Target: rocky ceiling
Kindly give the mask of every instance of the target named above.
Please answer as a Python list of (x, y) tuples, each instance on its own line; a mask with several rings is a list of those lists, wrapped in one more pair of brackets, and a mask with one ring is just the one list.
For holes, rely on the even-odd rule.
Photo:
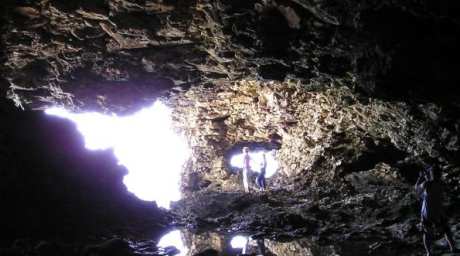
[[(185, 199), (173, 207), (170, 223), (183, 227), (191, 255), (207, 250), (225, 251), (229, 234), (242, 233), (267, 240), (267, 249), (277, 255), (421, 255), (421, 239), (416, 227), (418, 206), (412, 187), (423, 161), (433, 162), (442, 169), (448, 197), (449, 223), (458, 223), (460, 155), (458, 137), (460, 130), (459, 102), (456, 88), (459, 83), (460, 6), (456, 1), (324, 0), (260, 0), (175, 1), (121, 0), (16, 1), (7, 0), (2, 5), (0, 86), (2, 95), (2, 144), (4, 149), (6, 172), (27, 171), (34, 166), (17, 165), (24, 157), (15, 157), (7, 150), (16, 140), (8, 140), (11, 131), (30, 124), (15, 123), (15, 118), (25, 116), (16, 109), (39, 110), (56, 104), (77, 111), (93, 110), (106, 113), (129, 114), (160, 98), (172, 107), (176, 128), (185, 134), (192, 149), (192, 157), (184, 168), (182, 189)], [(239, 175), (229, 170), (228, 155), (245, 145), (277, 148), (276, 155), (282, 169), (269, 181), (270, 191), (258, 194), (242, 194)], [(157, 224), (165, 225), (164, 212), (153, 210), (162, 219)], [(121, 177), (113, 178), (113, 186), (119, 189)]]
[(77, 110), (91, 109), (106, 112), (129, 113), (171, 90), (182, 90), (198, 84), (212, 85), (215, 79), (234, 81), (244, 78), (277, 80), (294, 79), (303, 83), (315, 82), (324, 86), (336, 77), (357, 79), (356, 90), (375, 97), (401, 98), (415, 102), (429, 100), (457, 106), (455, 94), (451, 93), (459, 82), (455, 73), (460, 65), (457, 48), (459, 37), (458, 4), (454, 1), (350, 1), (321, 0), (237, 1), (231, 0), (207, 1), (87, 0), (51, 1), (8, 0), (3, 4), (1, 17), (3, 21), (1, 43), (2, 47), (1, 68), (3, 93), (19, 107), (37, 109), (56, 104)]

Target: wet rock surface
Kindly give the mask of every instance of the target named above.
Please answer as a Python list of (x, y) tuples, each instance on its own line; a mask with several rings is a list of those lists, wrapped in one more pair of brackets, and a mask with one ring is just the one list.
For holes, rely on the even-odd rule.
[[(225, 247), (225, 241), (238, 234), (248, 236), (254, 241), (264, 238), (267, 255), (420, 255), (424, 253), (421, 245), (418, 214), (418, 203), (410, 187), (395, 183), (391, 184), (382, 181), (375, 182), (371, 189), (352, 191), (344, 190), (340, 191), (321, 189), (305, 189), (303, 193), (281, 190), (272, 190), (268, 192), (247, 194), (240, 192), (225, 192), (203, 191), (178, 203), (172, 210), (176, 217), (176, 223), (195, 235), (192, 248), (211, 248), (222, 252)], [(457, 240), (459, 235), (455, 225), (460, 218), (454, 213), (449, 220)], [(447, 252), (445, 244), (436, 248), (437, 253)], [(250, 247), (255, 253), (259, 249), (256, 244)], [(218, 238), (209, 239), (209, 231), (214, 233), (210, 236)], [(200, 235), (208, 239), (199, 239)]]
[[(300, 88), (298, 84), (291, 83), (261, 82), (247, 80), (232, 84), (222, 81), (211, 87), (193, 87), (186, 92), (173, 95), (170, 100), (175, 111), (174, 115), (177, 128), (185, 134), (192, 149), (192, 157), (186, 166), (182, 185), (185, 198), (172, 208), (179, 225), (194, 233), (215, 232), (225, 235), (242, 233), (253, 237), (269, 239), (272, 252), (278, 255), (417, 255), (423, 251), (418, 223), (419, 202), (413, 191), (413, 185), (425, 161), (434, 161), (444, 169), (445, 190), (449, 203), (449, 222), (454, 225), (459, 220), (454, 210), (458, 204), (457, 181), (446, 177), (455, 177), (457, 160), (443, 153), (450, 150), (441, 141), (432, 120), (415, 115), (408, 103), (361, 98), (346, 86), (339, 86), (351, 81), (336, 79), (335, 84), (323, 87), (308, 85)], [(251, 194), (243, 194), (241, 173), (232, 173), (227, 152), (242, 143), (254, 149), (261, 145), (278, 144), (275, 155), (280, 167), (278, 173), (267, 181), (270, 192), (258, 192), (253, 181)], [(418, 105), (419, 111), (426, 111), (434, 105)], [(202, 247), (218, 249), (204, 239)]]

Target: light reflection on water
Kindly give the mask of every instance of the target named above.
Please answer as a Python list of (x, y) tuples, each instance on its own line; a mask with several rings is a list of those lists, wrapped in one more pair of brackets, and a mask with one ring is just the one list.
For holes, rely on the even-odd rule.
[[(160, 239), (158, 246), (164, 248), (173, 246), (181, 251), (179, 256), (192, 255), (203, 252), (204, 250), (209, 249), (215, 250), (221, 254), (218, 255), (223, 255), (234, 256), (239, 255), (242, 253), (254, 253), (259, 254), (267, 251), (264, 244), (264, 239), (255, 239), (250, 236), (240, 234), (226, 235), (219, 234), (211, 231), (198, 234), (194, 234), (188, 233), (188, 241), (193, 243), (186, 245), (184, 242), (183, 230), (174, 230), (169, 232)], [(186, 247), (191, 245), (191, 248)]]
[(162, 237), (158, 243), (158, 246), (163, 247), (173, 246), (177, 248), (181, 252), (176, 256), (184, 256), (188, 253), (188, 249), (184, 243), (182, 237), (181, 231), (179, 230), (173, 230)]

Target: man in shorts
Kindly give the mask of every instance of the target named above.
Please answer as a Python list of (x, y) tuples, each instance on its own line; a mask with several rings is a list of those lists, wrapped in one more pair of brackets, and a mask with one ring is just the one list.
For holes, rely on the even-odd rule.
[(447, 224), (443, 209), (442, 200), (442, 186), (440, 180), (440, 170), (435, 169), (432, 165), (420, 173), (420, 175), (415, 185), (416, 192), (422, 200), (421, 215), (421, 223), (423, 231), (423, 242), (428, 256), (432, 256), (432, 246), (434, 236), (438, 228), (443, 234), (450, 248), (451, 252), (455, 250), (451, 232)]

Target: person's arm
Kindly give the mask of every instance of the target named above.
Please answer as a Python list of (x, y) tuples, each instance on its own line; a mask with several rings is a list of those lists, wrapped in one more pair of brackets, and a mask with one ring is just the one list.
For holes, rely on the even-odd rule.
[(267, 160), (263, 159), (262, 160), (260, 163), (260, 170), (261, 170), (265, 169), (267, 164), (266, 165), (266, 161)]
[(422, 192), (423, 192), (425, 185), (425, 180), (423, 176), (424, 175), (420, 175), (415, 185), (415, 189), (416, 193), (420, 198)]
[(422, 181), (422, 176), (419, 176), (414, 186), (414, 189), (417, 190), (418, 188), (418, 187)]

